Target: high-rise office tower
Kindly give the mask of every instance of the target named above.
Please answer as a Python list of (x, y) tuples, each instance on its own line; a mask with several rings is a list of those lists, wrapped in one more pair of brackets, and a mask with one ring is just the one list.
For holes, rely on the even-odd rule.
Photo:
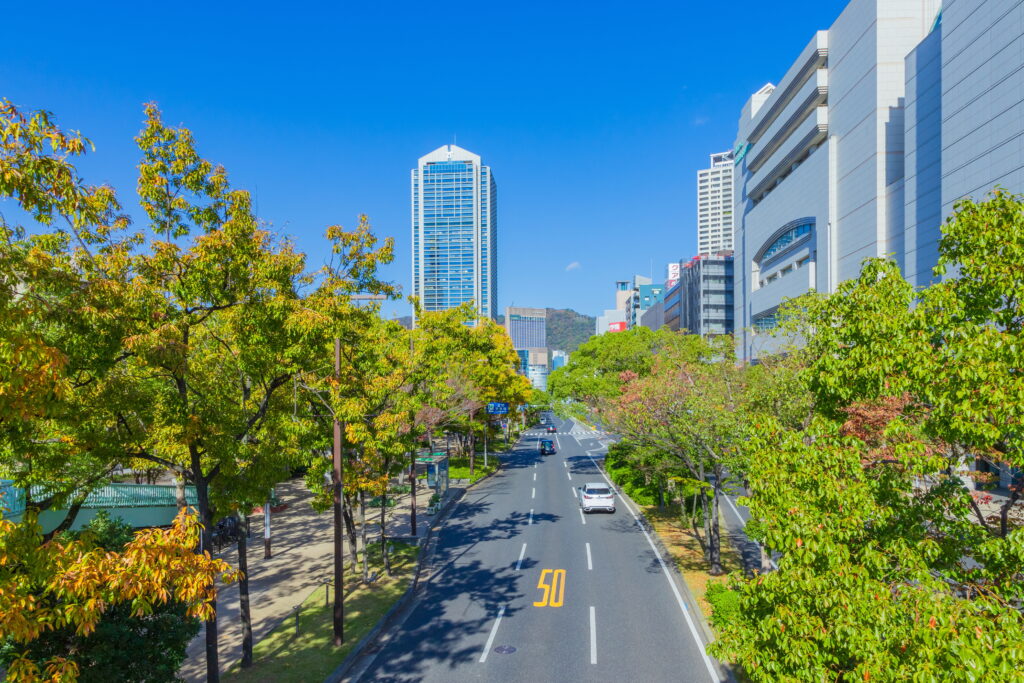
[(710, 155), (710, 168), (698, 170), (698, 254), (712, 254), (720, 251), (733, 249), (733, 183), (734, 157), (731, 151)]
[(465, 302), (472, 302), (481, 317), (495, 318), (497, 311), (496, 232), (496, 186), (490, 168), (481, 164), (479, 156), (455, 145), (445, 145), (420, 158), (416, 169), (411, 172), (413, 262), (412, 267), (413, 294), (419, 298), (424, 311), (439, 311), (455, 307)]
[(546, 308), (506, 307), (505, 326), (515, 349), (542, 348), (547, 347), (546, 336)]

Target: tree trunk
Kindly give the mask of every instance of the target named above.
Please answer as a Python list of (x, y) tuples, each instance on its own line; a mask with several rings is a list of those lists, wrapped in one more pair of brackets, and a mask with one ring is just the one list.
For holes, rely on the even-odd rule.
[(769, 550), (762, 544), (757, 544), (760, 552), (760, 557), (761, 573), (766, 573), (772, 570), (772, 562)]
[(355, 525), (353, 517), (351, 502), (347, 498), (343, 507), (343, 513), (349, 538), (350, 552), (353, 572), (357, 570), (359, 566), (358, 553), (358, 544)]
[(475, 447), (472, 430), (473, 425), (472, 421), (473, 417), (471, 412), (469, 415), (469, 425), (467, 433), (467, 437), (469, 452), (469, 471), (471, 479), (475, 471)]
[(383, 565), (387, 576), (392, 576), (386, 538), (386, 518), (387, 494), (385, 489), (381, 496), (380, 518), (381, 540), (381, 549)]
[(417, 477), (416, 476), (416, 454), (415, 449), (411, 452), (410, 473), (410, 510), (411, 536), (417, 536), (416, 500)]
[(179, 513), (183, 511), (187, 506), (185, 479), (183, 474), (180, 473), (175, 476), (175, 491), (176, 505)]
[(716, 481), (712, 497), (712, 511), (709, 529), (708, 544), (710, 565), (710, 569), (709, 573), (713, 576), (717, 576), (725, 573), (721, 561), (721, 545), (719, 511), (721, 492), (718, 483), (720, 479), (716, 476)]
[(1009, 514), (1010, 510), (1020, 497), (1020, 492), (1019, 488), (1015, 487), (1011, 490), (1011, 495), (1005, 504), (1000, 508), (1000, 535), (1002, 538), (1006, 538), (1009, 532), (1008, 523)]
[(369, 583), (368, 555), (367, 548), (366, 506), (365, 491), (359, 491), (360, 509), (360, 529), (362, 553), (362, 565), (363, 581), (364, 585)]
[(253, 660), (253, 638), (250, 605), (249, 583), (247, 557), (248, 516), (240, 512), (237, 516), (239, 534), (237, 542), (238, 552), (238, 568), (241, 573), (238, 586), (239, 592), (239, 614), (242, 626), (242, 651), (241, 668), (251, 667)]
[[(203, 525), (201, 536), (201, 552), (212, 552), (212, 542), (213, 512), (209, 503), (208, 481), (202, 474), (200, 458), (194, 446), (190, 446), (192, 470), (194, 474), (194, 481), (196, 488), (199, 517)], [(205, 624), (205, 649), (207, 668), (207, 683), (219, 683), (218, 627), (216, 609), (217, 609), (216, 592), (211, 601), (212, 616)]]

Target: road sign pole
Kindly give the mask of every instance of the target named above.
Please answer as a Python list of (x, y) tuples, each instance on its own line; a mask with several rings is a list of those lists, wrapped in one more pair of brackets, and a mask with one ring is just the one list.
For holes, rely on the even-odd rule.
[(490, 421), (489, 416), (484, 425), (484, 466), (486, 471), (488, 465), (488, 434)]

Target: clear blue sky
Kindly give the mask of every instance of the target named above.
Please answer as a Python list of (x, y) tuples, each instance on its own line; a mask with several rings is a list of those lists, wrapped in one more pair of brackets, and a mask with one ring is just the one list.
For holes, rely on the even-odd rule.
[[(167, 120), (193, 129), (203, 155), (226, 166), (235, 185), (255, 191), (260, 216), (295, 239), (314, 265), (326, 260), (322, 228), (333, 223), (353, 226), (359, 213), (367, 213), (379, 234), (396, 237), (398, 258), (384, 273), (408, 290), (410, 249), (409, 171), (420, 156), (454, 139), (492, 166), (499, 189), (499, 305), (569, 307), (593, 315), (613, 305), (612, 281), (652, 270), (659, 278), (667, 261), (691, 256), (695, 248), (695, 174), (711, 153), (732, 148), (739, 111), (749, 95), (767, 81), (777, 82), (816, 30), (830, 26), (846, 0), (613, 2), (342, 2), (327, 3), (17, 3), (4, 9), (4, 45), (0, 68), (0, 95), (27, 109), (51, 109), (64, 127), (82, 130), (98, 148), (81, 166), (89, 182), (113, 184), (137, 217), (140, 213), (134, 194), (137, 151), (131, 138), (141, 126), (143, 101), (157, 101)], [(404, 303), (386, 312), (407, 313)]]

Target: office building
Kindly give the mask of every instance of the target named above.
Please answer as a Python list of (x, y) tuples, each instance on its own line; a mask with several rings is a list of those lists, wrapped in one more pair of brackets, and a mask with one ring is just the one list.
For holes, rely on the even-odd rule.
[(683, 324), (682, 317), (682, 305), (683, 287), (678, 279), (671, 287), (667, 289), (664, 295), (662, 305), (663, 324), (671, 330), (677, 332), (681, 329)]
[(734, 333), (734, 307), (733, 293), (734, 257), (730, 250), (710, 255), (700, 255), (683, 264), (679, 286), (679, 329), (706, 337)]
[(665, 312), (664, 308), (665, 300), (659, 297), (657, 301), (642, 314), (639, 321), (639, 325), (647, 328), (656, 331), (665, 325)]
[(699, 170), (697, 176), (697, 196), (698, 212), (697, 216), (698, 248), (696, 254), (707, 254), (733, 249), (733, 176), (734, 172), (733, 151), (711, 154), (709, 168)]
[(505, 318), (505, 327), (512, 341), (514, 348), (518, 349), (546, 347), (546, 308), (506, 307)]
[(664, 284), (651, 284), (649, 278), (643, 278), (648, 280), (648, 284), (637, 284), (628, 301), (627, 310), (627, 317), (628, 327), (632, 328), (640, 325), (640, 320), (645, 312), (661, 300), (664, 290)]
[(569, 358), (569, 354), (562, 350), (551, 350), (551, 366), (552, 370), (556, 370), (568, 364)]
[(445, 145), (420, 158), (417, 167), (411, 171), (412, 223), (412, 294), (418, 296), (424, 311), (440, 311), (456, 307), (466, 302), (472, 302), (480, 316), (495, 319), (497, 311), (496, 215), (496, 185), (490, 168), (483, 165), (479, 156), (455, 145)]
[(857, 276), (863, 259), (883, 255), (902, 248), (904, 203), (904, 137), (905, 57), (930, 33), (938, 10), (938, 0), (852, 0), (829, 29), (816, 33), (776, 87), (769, 84), (750, 97), (740, 117), (734, 154), (735, 282), (735, 319), (739, 357), (748, 361), (776, 349), (778, 341), (759, 333), (775, 327), (777, 310), (784, 299), (814, 290), (831, 293), (841, 281)]

